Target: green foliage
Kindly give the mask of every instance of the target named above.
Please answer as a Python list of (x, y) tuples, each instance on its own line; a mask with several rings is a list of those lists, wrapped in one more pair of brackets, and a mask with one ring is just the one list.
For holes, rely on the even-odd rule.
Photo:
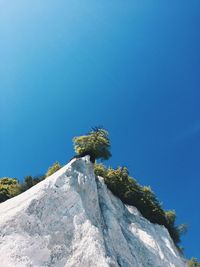
[(47, 171), (45, 176), (48, 177), (54, 173), (61, 168), (61, 166), (59, 162), (55, 162), (53, 165), (48, 168), (48, 171)]
[(175, 224), (176, 219), (176, 215), (175, 211), (164, 211), (162, 207), (155, 194), (149, 186), (142, 186), (138, 184), (136, 180), (129, 176), (128, 168), (124, 167), (119, 167), (116, 169), (112, 169), (110, 166), (107, 170), (104, 165), (100, 164), (95, 164), (94, 170), (96, 175), (99, 175), (103, 177), (106, 184), (113, 194), (120, 198), (124, 203), (135, 206), (145, 218), (147, 218), (150, 222), (159, 224), (165, 226), (168, 230), (177, 247), (180, 241), (180, 235), (185, 232), (186, 228), (184, 224), (177, 227)]
[[(178, 226), (176, 224), (176, 212), (172, 210), (164, 211), (161, 204), (158, 200), (155, 194), (149, 186), (142, 186), (133, 178), (129, 176), (128, 168), (124, 167), (119, 167), (116, 169), (110, 168), (112, 167), (107, 168), (102, 164), (94, 164), (94, 170), (95, 174), (103, 177), (106, 184), (109, 189), (126, 204), (133, 205), (139, 210), (141, 214), (151, 222), (163, 225), (167, 228), (179, 251), (182, 249), (178, 245), (180, 242), (180, 238), (181, 234), (185, 233), (187, 229), (186, 225), (182, 224)], [(90, 155), (91, 162), (95, 162), (96, 159), (107, 159), (111, 157), (109, 134), (105, 129), (97, 127), (90, 131), (87, 135), (79, 136), (73, 138), (74, 148), (79, 157)], [(56, 161), (48, 170), (45, 175), (36, 177), (26, 176), (23, 183), (19, 184), (18, 179), (5, 177), (0, 179), (0, 202), (2, 202), (25, 191), (52, 174), (61, 168), (61, 165)], [(188, 263), (190, 267), (200, 266), (196, 259), (192, 258)]]
[(200, 261), (199, 263), (197, 259), (193, 257), (194, 258), (191, 258), (188, 262), (188, 266), (191, 267), (200, 267)]
[(21, 186), (22, 190), (22, 192), (26, 191), (27, 190), (41, 181), (45, 179), (45, 175), (44, 175), (33, 177), (29, 175), (30, 176), (26, 176), (24, 180), (24, 181)]
[(129, 177), (127, 168), (119, 167), (115, 170), (110, 167), (109, 167), (104, 178), (107, 185), (110, 190), (121, 199), (124, 201), (126, 200), (126, 196), (125, 195), (127, 191), (128, 187), (127, 188), (128, 183), (128, 179)]
[(107, 171), (104, 165), (102, 164), (95, 164), (94, 170), (95, 174), (95, 175), (103, 177), (105, 177), (105, 175)]
[(168, 210), (170, 211), (165, 211), (165, 214), (167, 221), (168, 224), (173, 226), (176, 220), (176, 214), (175, 210)]
[(0, 203), (5, 201), (10, 198), (9, 192), (8, 189), (0, 185)]
[(61, 168), (61, 165), (57, 162), (55, 162), (48, 170), (46, 174), (47, 175), (35, 176), (36, 177), (30, 176), (31, 175), (25, 177), (24, 182), (20, 184), (17, 179), (5, 177), (0, 179), (0, 203), (5, 201), (23, 192), (24, 192), (30, 188), (46, 178), (48, 176), (49, 176)]
[(0, 179), (0, 202), (2, 202), (17, 195), (21, 193), (21, 187), (16, 178), (14, 178), (4, 177)]
[(27, 189), (31, 188), (33, 185), (33, 177), (31, 176), (26, 176), (24, 180), (25, 185)]
[(109, 159), (111, 155), (110, 150), (110, 143), (109, 136), (108, 132), (104, 129), (98, 127), (93, 129), (86, 135), (75, 137), (73, 138), (74, 148), (76, 153), (80, 156), (90, 155), (91, 161), (95, 163), (95, 159), (101, 159), (105, 160)]

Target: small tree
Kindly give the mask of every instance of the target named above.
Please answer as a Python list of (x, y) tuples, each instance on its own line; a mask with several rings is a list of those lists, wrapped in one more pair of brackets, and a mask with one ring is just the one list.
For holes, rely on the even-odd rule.
[(48, 168), (48, 171), (47, 171), (45, 176), (47, 177), (51, 175), (61, 168), (61, 166), (59, 162), (55, 162), (52, 166)]
[(80, 156), (90, 155), (91, 162), (95, 162), (96, 159), (101, 159), (106, 160), (110, 158), (111, 157), (110, 148), (110, 144), (109, 135), (107, 131), (106, 130), (102, 128), (98, 127), (94, 128), (86, 135), (75, 137), (73, 139), (75, 152)]

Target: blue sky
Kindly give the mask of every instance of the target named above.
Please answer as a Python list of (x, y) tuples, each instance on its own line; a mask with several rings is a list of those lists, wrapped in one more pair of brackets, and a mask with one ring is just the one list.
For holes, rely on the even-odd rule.
[(27, 175), (43, 174), (56, 159), (64, 165), (74, 154), (71, 140), (74, 136), (86, 133), (92, 126), (102, 125), (109, 130), (112, 146), (112, 159), (107, 163), (115, 167), (122, 165), (128, 166), (131, 174), (142, 184), (146, 184), (151, 186), (166, 209), (176, 209), (179, 223), (186, 222), (189, 226), (189, 231), (183, 238), (182, 245), (188, 258), (194, 256), (200, 258), (199, 242), (200, 230), (199, 194), (200, 180), (200, 104), (200, 55), (199, 51), (200, 43), (199, 24), (200, 1), (196, 0), (192, 1), (124, 1), (120, 0), (52, 1), (28, 1), (22, 0), (16, 1), (0, 0), (0, 126), (0, 176), (16, 177), (21, 180)]

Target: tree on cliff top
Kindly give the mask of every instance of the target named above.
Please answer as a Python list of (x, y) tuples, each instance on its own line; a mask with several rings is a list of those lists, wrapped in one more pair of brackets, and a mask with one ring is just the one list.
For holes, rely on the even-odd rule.
[(111, 157), (110, 148), (110, 143), (109, 136), (108, 132), (104, 129), (99, 127), (95, 127), (86, 135), (75, 137), (73, 138), (74, 148), (76, 153), (80, 156), (90, 155), (91, 162), (95, 162), (96, 159), (101, 159), (106, 160), (110, 158)]

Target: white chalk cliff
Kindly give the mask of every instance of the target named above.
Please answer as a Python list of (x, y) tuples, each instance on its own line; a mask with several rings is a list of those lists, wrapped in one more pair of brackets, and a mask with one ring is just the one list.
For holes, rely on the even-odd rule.
[(51, 176), (20, 195), (0, 204), (0, 267), (107, 267), (187, 267), (184, 259), (180, 257), (166, 229), (162, 226), (151, 223), (140, 215), (136, 208), (125, 205), (108, 190), (101, 177), (95, 177), (93, 169), (93, 164), (89, 161), (89, 157), (83, 157), (85, 158), (75, 159)]

